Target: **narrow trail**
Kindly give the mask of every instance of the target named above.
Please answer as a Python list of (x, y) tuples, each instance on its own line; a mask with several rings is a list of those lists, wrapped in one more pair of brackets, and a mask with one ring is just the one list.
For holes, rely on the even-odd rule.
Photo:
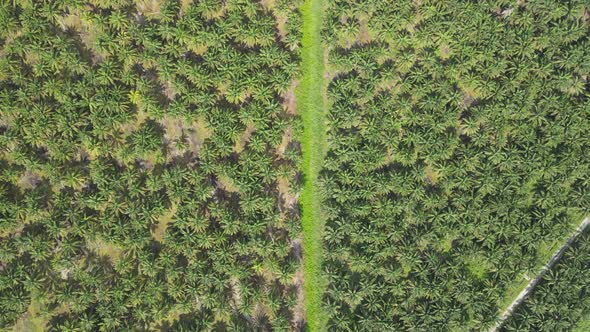
[(547, 264), (543, 266), (535, 278), (531, 279), (527, 285), (519, 294), (510, 305), (502, 314), (499, 320), (494, 327), (490, 329), (490, 332), (496, 332), (533, 290), (543, 277), (557, 262), (568, 248), (571, 246), (576, 239), (590, 224), (590, 217), (583, 220), (574, 232), (568, 239), (553, 255)]
[(303, 238), (304, 274), (303, 289), (304, 293), (308, 331), (325, 331), (326, 317), (322, 310), (322, 297), (326, 284), (322, 276), (322, 236), (324, 225), (321, 210), (321, 196), (316, 183), (322, 166), (326, 150), (325, 104), (323, 92), (325, 88), (323, 76), (324, 70), (323, 48), (320, 35), (322, 23), (323, 7), (322, 0), (306, 0), (301, 9), (303, 21), (302, 54), (302, 65), (303, 77), (297, 91), (297, 105), (302, 117), (304, 128), (302, 140), (304, 186), (301, 198)]

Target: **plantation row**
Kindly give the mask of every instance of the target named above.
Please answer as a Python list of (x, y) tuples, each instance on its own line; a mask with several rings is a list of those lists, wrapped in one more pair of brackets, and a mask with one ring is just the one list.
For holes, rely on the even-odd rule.
[[(323, 37), (329, 49), (328, 151), (321, 182), (325, 197), (326, 230), (324, 236), (324, 267), (329, 285), (323, 301), (329, 317), (328, 329), (341, 331), (414, 330), (484, 330), (493, 326), (496, 319), (590, 209), (590, 109), (588, 77), (590, 70), (589, 16), (588, 1), (384, 1), (329, 0)], [(579, 264), (567, 273), (581, 273)]]
[(590, 232), (586, 230), (571, 247), (567, 249), (561, 259), (544, 277), (533, 291), (502, 326), (501, 331), (587, 331), (590, 326), (590, 298), (588, 294), (590, 290)]
[(299, 147), (292, 139), (301, 129), (295, 114), (292, 83), (298, 75), (300, 20), (297, 1), (269, 1), (262, 3), (240, 0), (214, 1), (134, 1), (128, 0), (50, 1), (2, 1), (0, 16), (0, 330), (14, 326), (21, 331), (50, 330), (64, 331), (209, 330), (293, 330), (304, 323), (301, 289), (300, 228), (296, 201), (299, 190)]

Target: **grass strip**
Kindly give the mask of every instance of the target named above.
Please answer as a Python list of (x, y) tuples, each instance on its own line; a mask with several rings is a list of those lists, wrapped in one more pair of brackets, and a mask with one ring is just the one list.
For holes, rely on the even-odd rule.
[(303, 76), (297, 91), (298, 109), (301, 113), (304, 127), (302, 142), (304, 183), (304, 187), (301, 199), (303, 238), (304, 292), (308, 331), (325, 331), (326, 317), (322, 310), (322, 298), (326, 284), (322, 276), (322, 236), (324, 225), (321, 210), (322, 199), (316, 183), (322, 166), (326, 148), (326, 141), (324, 107), (324, 74), (323, 49), (320, 35), (322, 22), (323, 11), (322, 0), (306, 0), (301, 9), (303, 21), (302, 54), (302, 70)]

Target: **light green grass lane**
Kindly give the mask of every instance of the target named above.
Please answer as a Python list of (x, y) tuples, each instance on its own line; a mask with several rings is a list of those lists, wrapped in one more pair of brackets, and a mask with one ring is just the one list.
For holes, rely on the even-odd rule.
[(322, 310), (322, 297), (326, 284), (322, 275), (322, 236), (324, 225), (321, 211), (322, 199), (317, 186), (317, 181), (326, 150), (324, 83), (323, 49), (320, 35), (322, 23), (323, 9), (322, 0), (306, 0), (301, 10), (303, 20), (302, 55), (302, 70), (303, 76), (297, 90), (297, 104), (303, 120), (304, 130), (302, 139), (303, 169), (305, 180), (303, 192), (301, 197), (303, 240), (304, 292), (308, 331), (325, 331), (326, 323), (326, 316)]

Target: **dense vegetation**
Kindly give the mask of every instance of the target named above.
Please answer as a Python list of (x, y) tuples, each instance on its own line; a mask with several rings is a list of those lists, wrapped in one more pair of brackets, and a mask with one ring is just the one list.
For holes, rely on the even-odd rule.
[(183, 1), (129, 0), (50, 1), (22, 0), (0, 2), (0, 329), (5, 329), (70, 331), (187, 330), (293, 330), (304, 324), (301, 305), (300, 226), (296, 201), (301, 186), (298, 173), (300, 157), (298, 144), (292, 138), (302, 130), (295, 114), (293, 92), (298, 71), (300, 30), (299, 1), (270, 1), (230, 0)]
[[(306, 34), (302, 37), (301, 0), (17, 0), (0, 2), (0, 329), (23, 331), (132, 331), (141, 330), (216, 331), (305, 330), (306, 316), (314, 319), (307, 329), (323, 330), (323, 316), (328, 316), (328, 331), (481, 330), (493, 325), (499, 314), (590, 210), (590, 7), (589, 1), (501, 0), (470, 1), (460, 0), (332, 0), (323, 2), (327, 7), (320, 41), (321, 2), (307, 1)], [(587, 282), (589, 234), (583, 235), (504, 326), (505, 330), (567, 330), (590, 316)], [(306, 305), (303, 300), (302, 237), (306, 239)], [(301, 221), (298, 199), (306, 177), (302, 206), (310, 212)], [(324, 138), (323, 97), (327, 98), (327, 146)], [(300, 121), (294, 93), (306, 112)], [(324, 70), (322, 40), (327, 50)]]
[(590, 231), (586, 231), (571, 247), (567, 249), (561, 259), (544, 277), (532, 292), (502, 326), (502, 331), (570, 331), (578, 328), (578, 324), (583, 324), (583, 320), (590, 312), (590, 260)]
[(322, 176), (327, 221), (324, 239), (324, 268), (330, 284), (323, 303), (330, 316), (329, 329), (349, 331), (390, 330), (480, 330), (490, 326), (525, 283), (550, 256), (554, 248), (588, 212), (590, 205), (590, 41), (590, 9), (587, 1), (409, 1), (370, 1), (330, 0), (323, 34), (329, 49), (329, 148)]

